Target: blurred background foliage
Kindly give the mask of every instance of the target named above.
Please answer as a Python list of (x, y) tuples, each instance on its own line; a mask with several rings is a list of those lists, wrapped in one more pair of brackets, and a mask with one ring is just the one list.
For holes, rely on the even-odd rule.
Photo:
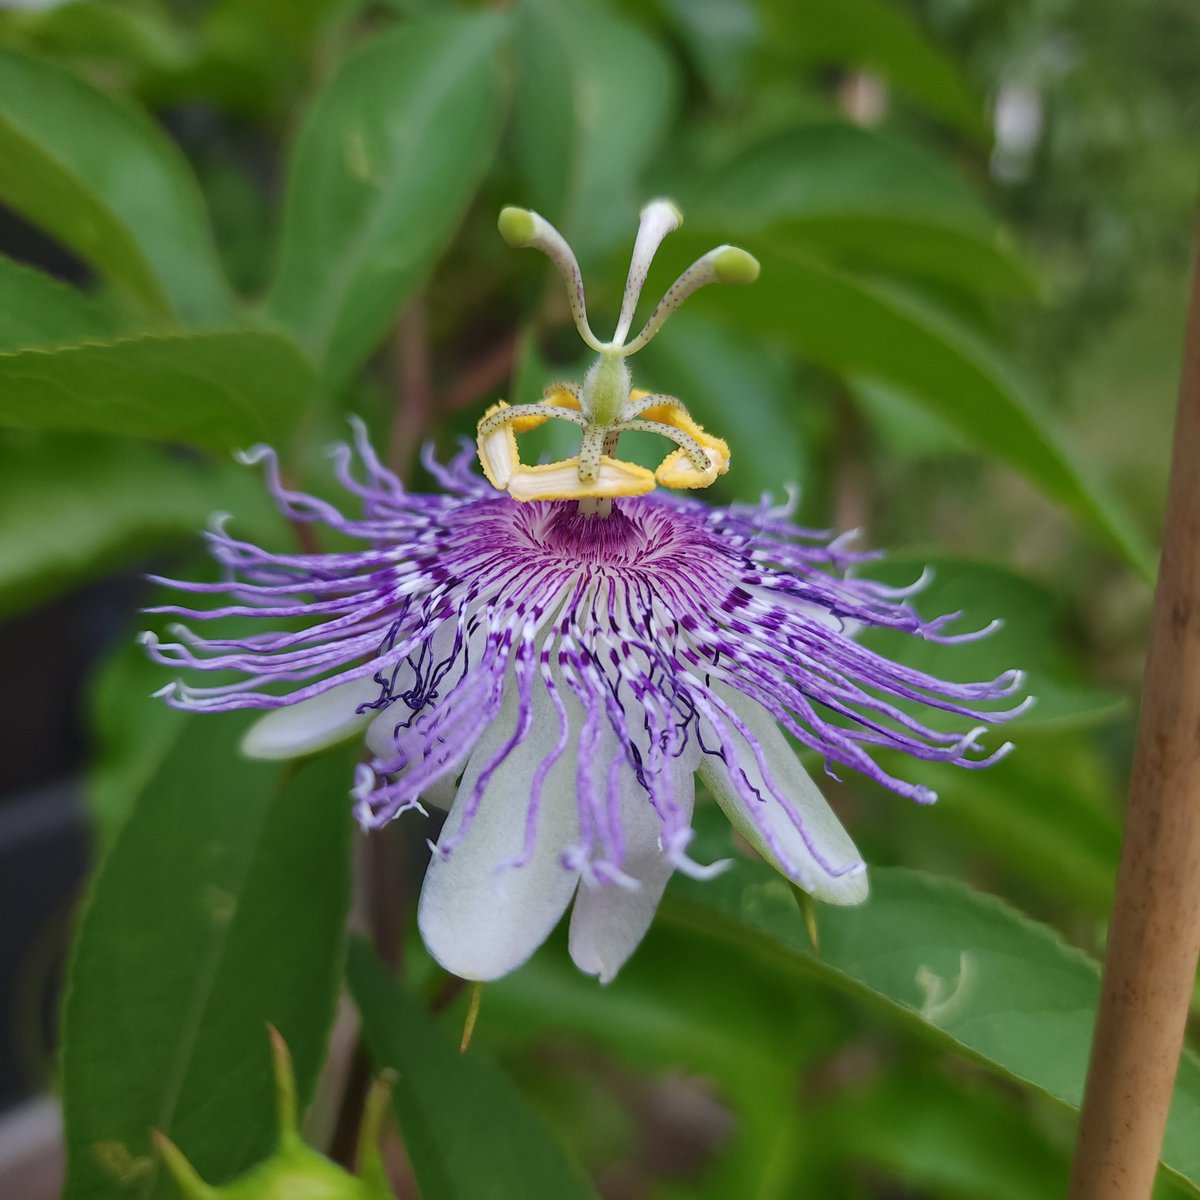
[[(409, 1159), (400, 1195), (456, 1196), (590, 1193), (557, 1147), (564, 1142), (603, 1197), (1053, 1197), (1062, 1194), (1095, 987), (1094, 967), (1113, 879), (1170, 440), (1197, 180), (1199, 15), (1190, 0), (1135, 6), (1112, 0), (528, 0), (496, 5), (409, 0), (113, 0), (0, 12), (0, 603), (11, 715), (5, 735), (8, 797), (84, 772), (97, 875), (75, 952), (62, 1077), (72, 1196), (170, 1195), (147, 1155), (145, 1126), (167, 1128), (208, 1179), (228, 1178), (260, 1155), (271, 1127), (269, 1063), (260, 1023), (269, 1015), (292, 1045), (302, 1094), (313, 1092), (337, 993), (349, 815), (336, 809), (347, 763), (326, 758), (285, 779), (234, 758), (236, 720), (204, 729), (147, 697), (162, 681), (131, 644), (146, 565), (200, 572), (197, 531), (214, 511), (229, 511), (248, 536), (286, 546), (292, 535), (227, 451), (263, 439), (280, 446), (303, 487), (332, 497), (325, 447), (358, 412), (402, 475), (426, 487), (417, 451), (429, 439), (445, 454), (495, 397), (526, 401), (582, 363), (558, 282), (535, 256), (512, 256), (494, 232), (501, 203), (529, 205), (558, 224), (579, 252), (598, 329), (615, 317), (638, 206), (656, 193), (676, 198), (687, 220), (656, 263), (648, 294), (717, 240), (745, 244), (764, 264), (754, 289), (698, 296), (636, 362), (637, 383), (678, 394), (735, 454), (721, 502), (800, 485), (800, 517), (893, 548), (897, 582), (936, 564), (923, 607), (1006, 624), (992, 640), (952, 648), (880, 644), (907, 661), (973, 679), (1022, 665), (1040, 702), (1015, 728), (1018, 751), (985, 774), (906, 764), (943, 795), (931, 813), (848, 777), (829, 788), (877, 873), (868, 910), (815, 914), (816, 947), (786, 886), (746, 864), (716, 884), (674, 886), (653, 934), (617, 982), (603, 990), (572, 970), (560, 945), (486, 993), (475, 1045), (505, 1069), (445, 1055), (413, 995), (431, 997), (451, 1038), (464, 1010), (410, 936), (404, 994), (357, 948), (350, 976), (377, 1063), (404, 1065), (396, 1099)], [(1200, 1067), (1190, 1060), (1181, 1079), (1162, 1194), (1200, 1194)], [(40, 1040), (26, 995), (51, 986), (44, 929), (16, 957), (6, 1037)], [(344, 1082), (327, 1066), (309, 1122), (319, 1142), (344, 1152)], [(187, 890), (233, 902), (220, 924), (179, 907)], [(417, 877), (425, 829), (395, 832)], [(24, 1088), (37, 1085), (45, 1055), (22, 1053)], [(412, 877), (398, 883), (397, 912), (416, 894)], [(215, 866), (192, 851), (224, 846)]]

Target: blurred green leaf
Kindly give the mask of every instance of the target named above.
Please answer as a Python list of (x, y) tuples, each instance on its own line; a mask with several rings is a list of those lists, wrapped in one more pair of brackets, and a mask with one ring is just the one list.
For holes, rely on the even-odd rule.
[(218, 322), (229, 317), (234, 303), (217, 261), (200, 193), (188, 165), (176, 147), (142, 115), (99, 92), (57, 66), (0, 47), (0, 154), (5, 164), (0, 176), (0, 199), (157, 311), (172, 312), (188, 324)]
[(312, 53), (312, 41), (322, 26), (340, 10), (353, 9), (359, 0), (215, 0), (204, 14), (205, 27), (209, 35), (229, 52), (236, 45), (242, 48), (242, 56), (248, 57), (250, 51), (265, 52), (272, 43), (277, 47), (282, 46), (299, 60)]
[(737, 334), (712, 319), (681, 312), (637, 358), (634, 367), (636, 385), (678, 396), (706, 429), (729, 442), (733, 465), (727, 482), (740, 500), (755, 501), (766, 491), (780, 496), (784, 487), (809, 478), (808, 459), (802, 448), (792, 374), (785, 357), (777, 349)]
[(760, 32), (758, 15), (751, 0), (666, 0), (664, 7), (672, 20), (674, 31), (687, 47), (709, 86), (724, 99), (735, 98), (743, 82)]
[(340, 383), (362, 363), (454, 236), (466, 208), (494, 154), (504, 105), (498, 56), (508, 23), (496, 14), (477, 13), (406, 24), (367, 43), (318, 94), (301, 128), (289, 171), (278, 267), (268, 302), (269, 313), (285, 325), (321, 365), (328, 380)]
[(943, 417), (916, 402), (901, 390), (880, 381), (852, 377), (844, 380), (856, 406), (872, 427), (876, 440), (890, 458), (916, 460), (947, 455), (970, 453), (970, 444), (963, 434), (949, 425)]
[[(95, 667), (88, 681), (87, 700), (92, 757), (88, 767), (84, 796), (99, 851), (103, 854), (187, 725), (189, 717), (154, 695), (172, 674), (149, 659), (134, 635), (139, 628), (150, 626), (161, 631), (165, 620), (130, 613), (109, 654)], [(220, 498), (220, 509), (234, 514), (233, 530), (263, 547), (287, 546), (295, 537), (275, 508), (257, 473), (230, 462), (223, 470), (223, 464), (204, 464), (204, 485)], [(220, 577), (220, 568), (208, 557), (200, 554), (200, 522), (188, 530), (194, 553), (184, 554), (169, 570), (175, 577), (211, 583)], [(179, 593), (160, 585), (139, 599), (143, 607), (179, 601)], [(245, 619), (246, 632), (251, 632), (252, 618)]]
[[(982, 630), (995, 620), (1001, 624), (990, 634), (977, 640), (947, 644), (919, 639), (896, 630), (864, 629), (858, 638), (864, 645), (903, 665), (942, 679), (962, 683), (989, 680), (1016, 668), (1026, 673), (1025, 693), (1036, 696), (1036, 703), (1009, 730), (1041, 725), (1068, 726), (1109, 719), (1127, 708), (1122, 694), (1071, 684), (1061, 634), (1063, 616), (1052, 593), (1000, 566), (961, 559), (890, 556), (884, 561), (869, 564), (862, 573), (896, 587), (911, 584), (927, 569), (931, 577), (910, 603), (925, 619), (958, 612), (962, 616), (946, 629), (947, 634)], [(962, 721), (947, 719), (946, 728), (958, 727)], [(929, 718), (938, 726), (938, 713)]]
[[(732, 945), (721, 947), (721, 970), (713, 972), (713, 944), (707, 936), (657, 921), (634, 956), (613, 982), (600, 989), (569, 960), (565, 938), (554, 938), (527, 966), (486, 988), (484, 1012), (476, 1037), (504, 1051), (506, 1061), (529, 1064), (528, 1039), (582, 1038), (616, 1056), (642, 1074), (687, 1072), (712, 1083), (734, 1112), (728, 1137), (721, 1137), (720, 1160), (709, 1165), (701, 1189), (690, 1173), (681, 1196), (791, 1195), (765, 1190), (765, 1179), (778, 1179), (784, 1158), (803, 1155), (810, 1132), (795, 1111), (797, 1079), (840, 1046), (853, 1029), (853, 1017), (835, 996), (808, 981), (784, 977), (751, 953)], [(569, 1124), (564, 1132), (580, 1136)]]
[(33, 603), (99, 572), (116, 570), (140, 554), (175, 537), (194, 534), (214, 511), (229, 502), (221, 486), (228, 474), (203, 464), (172, 459), (150, 446), (84, 437), (29, 438), (10, 436), (0, 441), (0, 614)]
[[(1007, 870), (1011, 882), (1005, 891), (1009, 896), (1036, 889), (1041, 896), (1082, 908), (1102, 919), (1110, 911), (1120, 846), (1120, 787), (1113, 776), (1113, 766), (1102, 758), (1090, 737), (1068, 735), (1053, 725), (1041, 731), (1014, 729), (1015, 751), (985, 771), (965, 771), (946, 764), (907, 761), (904, 769), (911, 778), (930, 787), (942, 797), (937, 816), (956, 837), (956, 858), (961, 858), (964, 839), (987, 861)], [(895, 758), (886, 765), (901, 770)]]
[(179, 69), (187, 63), (191, 48), (189, 40), (164, 8), (144, 4), (102, 3), (75, 0), (40, 9), (0, 12), (0, 35), (6, 44), (72, 63), (86, 75), (88, 67), (103, 63), (107, 77), (136, 75), (141, 72), (159, 73)]
[(505, 1076), (475, 1054), (461, 1054), (435, 1021), (409, 994), (390, 978), (364, 943), (351, 943), (347, 975), (376, 1064), (397, 1071), (392, 1099), (413, 1169), (425, 1200), (529, 1200), (585, 1198), (595, 1194), (577, 1167), (569, 1161)]
[(192, 717), (102, 864), (80, 923), (64, 1016), (63, 1091), (68, 1167), (64, 1200), (118, 1196), (163, 1200), (176, 1195), (151, 1148), (150, 1129), (168, 1133), (206, 1179), (222, 1182), (268, 1153), (276, 1127), (266, 1024), (275, 1024), (290, 1045), (302, 1102), (311, 1093), (332, 1018), (339, 980), (338, 962), (349, 896), (350, 764), (345, 755), (325, 756), (285, 770), (239, 758), (235, 745), (244, 717)]
[(98, 857), (106, 853), (143, 793), (193, 718), (154, 696), (167, 679), (163, 667), (150, 660), (130, 629), (123, 640), (97, 668), (89, 682), (87, 699), (90, 739), (95, 749), (86, 779), (85, 798)]
[(0, 354), (0, 425), (29, 429), (86, 431), (174, 441), (215, 449), (243, 447), (258, 439), (278, 441), (303, 411), (313, 383), (310, 369), (290, 340), (262, 330), (239, 332), (138, 337), (49, 351), (33, 350)]
[(753, 955), (729, 948), (724, 971), (713, 975), (711, 941), (689, 930), (654, 925), (635, 955), (612, 982), (601, 989), (571, 963), (563, 939), (555, 938), (527, 966), (486, 988), (487, 1018), (478, 1035), (491, 1040), (506, 1033), (523, 1043), (533, 1026), (545, 1034), (580, 1034), (644, 1068), (685, 1066), (712, 1077), (741, 1100), (778, 1072), (790, 1078), (807, 1062), (828, 1052), (846, 1030), (844, 1016), (802, 983), (782, 979)]
[(47, 347), (107, 339), (118, 330), (116, 319), (94, 300), (78, 290), (39, 271), (0, 255), (0, 352), (36, 347)]
[(844, 123), (818, 122), (761, 141), (678, 189), (690, 224), (743, 243), (764, 239), (776, 247), (800, 249), (913, 278), (927, 277), (971, 292), (1037, 295), (1037, 277), (974, 194), (942, 162), (895, 138)]
[(666, 133), (677, 103), (679, 87), (673, 63), (658, 43), (634, 24), (589, 0), (521, 0), (517, 10), (516, 34), (518, 70), (512, 133), (513, 151), (522, 179), (521, 202), (551, 219), (569, 239), (581, 261), (586, 261), (627, 235), (645, 198), (638, 187)]
[[(1077, 463), (1025, 382), (997, 351), (948, 315), (895, 289), (857, 279), (797, 254), (767, 247), (762, 251), (762, 278), (734, 297), (714, 288), (691, 302), (698, 311), (718, 312), (731, 325), (781, 339), (804, 356), (834, 372), (888, 383), (936, 413), (990, 458), (1005, 462), (1027, 476), (1047, 494), (1105, 537), (1147, 580), (1154, 577), (1154, 558), (1143, 537), (1104, 486)], [(663, 257), (678, 265), (697, 257), (710, 243), (680, 235), (674, 246), (668, 241)]]
[[(865, 905), (853, 908), (821, 907), (818, 912), (819, 951), (813, 949), (789, 884), (765, 866), (742, 862), (719, 878), (702, 883), (676, 878), (662, 912), (669, 919), (745, 946), (754, 941), (767, 960), (815, 974), (858, 994), (870, 996), (944, 1041), (1029, 1086), (1077, 1109), (1081, 1101), (1099, 988), (1099, 965), (1061, 941), (1051, 929), (1034, 923), (998, 899), (952, 881), (898, 868), (873, 868), (871, 875), (872, 895)], [(1187, 1054), (1182, 1060), (1161, 1160), (1200, 1191), (1200, 1142), (1193, 1136), (1200, 1120), (1200, 1060)]]
[(863, 1088), (825, 1098), (816, 1117), (823, 1135), (838, 1146), (839, 1154), (856, 1163), (868, 1162), (885, 1170), (889, 1177), (938, 1196), (969, 1197), (973, 1200), (1058, 1200), (1067, 1192), (1068, 1155), (1038, 1131), (1028, 1116), (980, 1085), (970, 1086), (906, 1061), (887, 1076)]
[(902, 94), (949, 123), (982, 141), (989, 137), (981, 102), (953, 59), (933, 43), (898, 5), (882, 0), (758, 0), (766, 35), (763, 42), (788, 59), (872, 70)]

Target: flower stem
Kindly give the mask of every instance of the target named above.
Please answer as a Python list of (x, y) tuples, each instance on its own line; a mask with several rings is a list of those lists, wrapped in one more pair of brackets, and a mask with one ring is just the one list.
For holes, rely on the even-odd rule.
[(478, 1018), (483, 989), (483, 984), (478, 982), (472, 982), (470, 986), (469, 1005), (460, 1042), (460, 1053), (466, 1053), (471, 1041)]
[(578, 500), (577, 507), (579, 515), (598, 517), (602, 519), (610, 516), (612, 512), (612, 499), (607, 497), (585, 497)]
[(516, 337), (508, 337), (484, 354), (447, 387), (440, 409), (444, 413), (456, 412), (477, 405), (497, 387), (509, 378), (512, 373), (518, 350), (518, 341)]
[(1195, 271), (1174, 440), (1164, 536), (1123, 847), (1108, 941), (1100, 1003), (1069, 1194), (1070, 1200), (1141, 1200), (1151, 1195), (1200, 952), (1200, 468), (1200, 264)]
[(424, 295), (417, 293), (399, 317), (392, 349), (395, 365), (397, 404), (391, 428), (387, 457), (388, 465), (407, 483), (421, 441), (425, 436), (434, 413), (432, 375)]

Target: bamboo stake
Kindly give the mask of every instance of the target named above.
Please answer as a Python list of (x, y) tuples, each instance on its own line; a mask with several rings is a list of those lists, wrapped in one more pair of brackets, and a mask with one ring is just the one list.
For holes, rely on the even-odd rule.
[(1195, 268), (1170, 475), (1163, 550), (1156, 593), (1124, 839), (1106, 955), (1102, 990), (1068, 1200), (1145, 1200), (1150, 1197), (1181, 1049), (1200, 947), (1200, 263)]

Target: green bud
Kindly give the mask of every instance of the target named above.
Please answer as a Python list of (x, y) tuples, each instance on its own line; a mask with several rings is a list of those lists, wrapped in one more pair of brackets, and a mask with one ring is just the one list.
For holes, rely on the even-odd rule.
[(279, 1134), (274, 1154), (227, 1185), (217, 1188), (204, 1182), (176, 1145), (166, 1136), (155, 1131), (153, 1137), (160, 1156), (176, 1184), (182, 1200), (393, 1200), (378, 1143), (390, 1091), (390, 1079), (384, 1078), (374, 1083), (365, 1105), (358, 1149), (359, 1177), (355, 1177), (302, 1142), (296, 1126), (295, 1084), (289, 1052), (281, 1036), (271, 1027), (272, 1050), (276, 1079)]
[(716, 280), (723, 284), (743, 286), (754, 282), (760, 274), (760, 264), (755, 257), (743, 249), (731, 245), (721, 249), (712, 262)]
[(502, 237), (511, 247), (518, 248), (528, 246), (535, 236), (536, 227), (534, 217), (529, 210), (506, 205), (501, 211), (498, 220), (498, 228)]

